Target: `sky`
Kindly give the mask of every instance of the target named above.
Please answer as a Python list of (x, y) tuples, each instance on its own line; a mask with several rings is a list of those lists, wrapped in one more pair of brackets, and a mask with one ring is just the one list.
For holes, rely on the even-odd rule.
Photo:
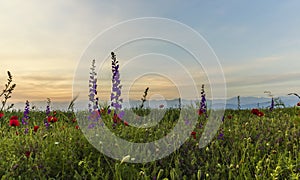
[[(6, 71), (10, 71), (17, 86), (9, 102), (42, 101), (50, 98), (54, 101), (70, 101), (78, 92), (84, 99), (88, 92), (89, 69), (92, 59), (96, 59), (98, 78), (98, 94), (101, 100), (109, 100), (111, 84), (110, 52), (115, 49), (120, 65), (121, 83), (124, 87), (123, 92), (124, 99), (140, 99), (146, 87), (150, 88), (150, 98), (161, 98), (172, 99), (182, 95), (187, 98), (193, 98), (200, 95), (201, 84), (205, 84), (207, 94), (212, 97), (222, 98), (212, 94), (208, 72), (213, 76), (223, 74), (226, 87), (226, 98), (238, 96), (265, 96), (264, 91), (269, 90), (276, 96), (286, 95), (291, 92), (300, 92), (300, 50), (300, 2), (295, 0), (285, 1), (240, 1), (236, 0), (218, 1), (181, 1), (177, 0), (153, 1), (140, 0), (124, 1), (105, 0), (101, 1), (67, 1), (0, 0), (0, 87), (6, 83)], [(133, 25), (124, 29), (119, 29), (115, 35), (111, 27), (129, 20), (144, 17), (166, 18), (185, 25), (198, 33), (214, 52), (222, 69), (211, 67), (203, 67), (195, 62), (187, 52), (173, 43), (150, 39), (138, 40), (123, 44), (119, 40), (125, 37), (133, 37), (140, 32), (158, 33), (178, 38), (188, 44), (193, 45), (194, 39), (183, 35), (182, 31), (175, 28), (163, 28), (157, 25)], [(105, 41), (100, 39), (103, 32), (110, 32)], [(210, 59), (202, 59), (200, 64), (211, 63)], [(114, 43), (119, 47), (112, 47)]]

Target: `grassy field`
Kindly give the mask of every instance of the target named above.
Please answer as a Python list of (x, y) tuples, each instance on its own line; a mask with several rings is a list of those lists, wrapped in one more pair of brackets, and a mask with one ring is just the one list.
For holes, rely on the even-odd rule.
[[(0, 178), (5, 179), (152, 179), (270, 179), (299, 179), (300, 175), (300, 110), (297, 106), (293, 108), (277, 109), (271, 112), (266, 109), (261, 109), (263, 116), (257, 116), (249, 110), (226, 110), (223, 122), (213, 141), (206, 147), (199, 150), (198, 143), (207, 119), (200, 115), (193, 134), (180, 148), (165, 158), (144, 164), (127, 163), (115, 160), (102, 154), (87, 141), (76, 121), (74, 114), (67, 112), (50, 112), (49, 116), (57, 117), (57, 122), (51, 121), (48, 129), (44, 124), (45, 112), (31, 111), (29, 115), (28, 125), (24, 125), (20, 122), (24, 112), (18, 111), (3, 112), (4, 116), (0, 120), (0, 134), (1, 138), (0, 145)], [(155, 140), (161, 138), (166, 133), (173, 128), (180, 113), (179, 109), (168, 109), (164, 117), (158, 125), (147, 129), (148, 135), (146, 139), (145, 130), (141, 128), (136, 130), (132, 127), (119, 123), (116, 127), (112, 127), (112, 116), (103, 111), (102, 118), (106, 125), (117, 135), (127, 140), (135, 142)], [(20, 126), (9, 126), (11, 116), (19, 116)]]

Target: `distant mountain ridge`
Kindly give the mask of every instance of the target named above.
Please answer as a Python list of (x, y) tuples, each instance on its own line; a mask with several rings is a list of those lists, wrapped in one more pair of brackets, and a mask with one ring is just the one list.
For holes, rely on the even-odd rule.
[[(241, 109), (264, 108), (270, 107), (271, 102), (271, 98), (261, 97), (254, 97), (251, 96), (247, 97), (240, 97), (240, 101)], [(171, 100), (153, 100), (144, 102), (144, 107), (157, 108), (161, 105), (164, 105), (164, 108), (179, 108), (179, 99), (173, 99)], [(285, 104), (286, 107), (292, 107), (296, 105), (300, 100), (295, 96), (280, 96), (281, 101)], [(70, 102), (57, 102), (53, 101), (55, 102), (51, 102), (51, 110), (67, 110), (68, 106)], [(226, 109), (237, 109), (238, 106), (237, 97), (233, 97), (226, 100)], [(42, 111), (46, 109), (46, 101), (34, 101), (30, 103), (30, 107), (35, 106), (35, 110), (42, 110)], [(183, 99), (181, 102), (181, 106), (191, 106), (198, 107), (200, 100), (187, 100)], [(139, 100), (131, 100), (128, 102), (124, 102), (123, 105), (124, 108), (136, 107), (140, 107), (141, 101)], [(87, 109), (87, 102), (79, 101), (75, 101), (75, 107), (74, 105), (75, 110), (80, 110)], [(217, 99), (214, 102), (214, 109), (219, 109), (224, 107), (223, 100)], [(15, 104), (13, 109), (20, 110), (24, 110), (25, 106), (25, 102), (23, 103), (19, 102)], [(212, 100), (207, 100), (208, 107), (211, 107)]]

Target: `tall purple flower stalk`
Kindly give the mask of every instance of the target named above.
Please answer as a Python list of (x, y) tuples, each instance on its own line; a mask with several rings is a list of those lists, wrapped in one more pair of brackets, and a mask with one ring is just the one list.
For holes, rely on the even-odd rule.
[(51, 102), (50, 98), (47, 98), (46, 114), (46, 118), (44, 120), (44, 124), (46, 127), (47, 129), (50, 125), (47, 119), (50, 113), (50, 106)]
[(30, 107), (29, 102), (30, 101), (26, 100), (24, 114), (22, 120), (22, 124), (24, 125), (28, 125), (28, 122), (27, 122), (29, 119), (29, 107), (30, 109), (29, 105)]
[(91, 72), (90, 71), (89, 88), (89, 102), (88, 109), (89, 107), (89, 112), (94, 112), (92, 111), (98, 110), (98, 98), (96, 97), (97, 93), (97, 73), (95, 71), (95, 60), (93, 60), (92, 63), (92, 67), (90, 68)]
[(97, 93), (97, 74), (95, 71), (96, 66), (95, 65), (95, 60), (93, 60), (92, 63), (92, 67), (90, 68), (91, 72), (90, 71), (89, 88), (89, 102), (88, 106), (89, 112), (90, 114), (88, 118), (91, 122), (88, 127), (88, 128), (92, 128), (95, 127), (96, 123), (100, 118), (100, 112), (98, 106), (99, 99), (100, 98), (96, 97)]
[[(122, 107), (122, 104), (121, 104), (123, 101), (121, 97), (120, 99), (121, 94), (121, 91), (122, 85), (120, 85), (120, 80), (119, 65), (115, 55), (114, 52), (111, 52), (112, 60), (112, 85), (111, 102), (111, 107), (115, 109), (114, 115), (115, 114), (117, 114)], [(118, 115), (118, 116), (121, 120), (124, 115), (124, 113), (122, 110)]]
[(271, 100), (270, 111), (273, 111), (274, 107), (274, 99), (273, 96)]
[(199, 115), (204, 114), (206, 114), (206, 118), (207, 116), (207, 110), (206, 99), (205, 95), (204, 84), (202, 84), (201, 93), (201, 99), (199, 111)]

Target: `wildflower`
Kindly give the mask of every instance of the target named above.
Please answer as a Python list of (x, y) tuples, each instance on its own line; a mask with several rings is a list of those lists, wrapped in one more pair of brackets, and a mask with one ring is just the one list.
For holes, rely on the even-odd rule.
[(34, 126), (34, 130), (32, 131), (36, 132), (37, 132), (37, 131), (39, 128), (39, 126)]
[(196, 133), (197, 132), (193, 131), (191, 133), (191, 137), (192, 135), (195, 140), (196, 138)]
[(29, 158), (31, 153), (30, 151), (26, 151), (25, 154), (26, 157)]
[(27, 125), (28, 124), (27, 120), (29, 119), (28, 113), (29, 115), (29, 108), (30, 110), (29, 106), (29, 102), (30, 101), (26, 100), (24, 114), (22, 119), (22, 123), (23, 125)]
[(120, 98), (121, 94), (122, 85), (120, 85), (120, 80), (119, 65), (115, 55), (114, 52), (111, 52), (112, 60), (112, 85), (111, 102), (111, 107), (112, 107), (116, 110), (113, 112), (118, 113), (118, 110), (122, 109), (122, 104), (120, 104), (124, 101)]
[(74, 127), (77, 129), (79, 129), (79, 126), (77, 125)]
[(30, 131), (28, 130), (30, 129), (26, 128), (25, 127), (24, 134), (26, 134)]
[(16, 135), (19, 135), (18, 131), (16, 131)]
[(4, 113), (0, 112), (0, 120), (4, 115)]
[(50, 113), (50, 106), (51, 102), (50, 98), (47, 98), (46, 114), (46, 118), (44, 120), (44, 126), (45, 124), (46, 128), (49, 128), (50, 125), (48, 121), (47, 122), (47, 118)]
[(97, 73), (95, 71), (95, 60), (93, 60), (92, 63), (92, 67), (90, 68), (91, 72), (90, 72), (89, 89), (90, 87), (89, 92), (89, 102), (88, 106), (89, 108), (89, 112), (91, 112), (98, 109), (98, 103), (97, 105), (98, 100), (95, 96), (97, 95)]
[(48, 116), (47, 120), (48, 118), (48, 122), (53, 122), (51, 123), (57, 122), (58, 119), (57, 118), (52, 116)]
[(218, 139), (223, 139), (224, 137), (224, 133), (222, 132), (220, 132), (218, 136)]
[(252, 114), (257, 115), (258, 115), (260, 111), (257, 109), (252, 109), (251, 112)]
[(232, 119), (232, 115), (228, 115), (227, 117), (228, 119)]
[(273, 111), (274, 107), (274, 99), (273, 96), (271, 100), (270, 111)]
[(162, 108), (160, 109), (164, 108), (164, 106), (162, 103), (160, 106), (159, 104), (159, 108)]
[(12, 116), (10, 119), (10, 124), (9, 122), (10, 126), (19, 126), (20, 124), (18, 120), (18, 117), (16, 116)]
[(46, 115), (47, 117), (50, 113), (50, 106), (51, 102), (50, 98), (47, 98), (47, 102), (46, 111)]
[(100, 113), (98, 107), (98, 101), (99, 101), (98, 97), (94, 97), (97, 95), (97, 74), (95, 71), (95, 60), (93, 60), (92, 63), (92, 67), (90, 68), (91, 72), (90, 71), (89, 89), (89, 102), (88, 106), (90, 114), (88, 117), (88, 118), (91, 122), (88, 127), (90, 129), (96, 126), (96, 122), (98, 122), (100, 118)]
[(298, 101), (297, 106), (300, 106), (300, 102), (299, 103)]
[(260, 117), (264, 116), (264, 113), (260, 111), (260, 112), (256, 115)]
[(76, 122), (76, 118), (75, 117), (72, 121), (74, 124)]
[(201, 98), (200, 107), (198, 113), (200, 115), (204, 114), (205, 112), (207, 118), (206, 110), (207, 112), (207, 108), (205, 95), (204, 84), (202, 84), (201, 94)]
[(124, 125), (127, 126), (129, 125), (128, 122), (124, 121)]

